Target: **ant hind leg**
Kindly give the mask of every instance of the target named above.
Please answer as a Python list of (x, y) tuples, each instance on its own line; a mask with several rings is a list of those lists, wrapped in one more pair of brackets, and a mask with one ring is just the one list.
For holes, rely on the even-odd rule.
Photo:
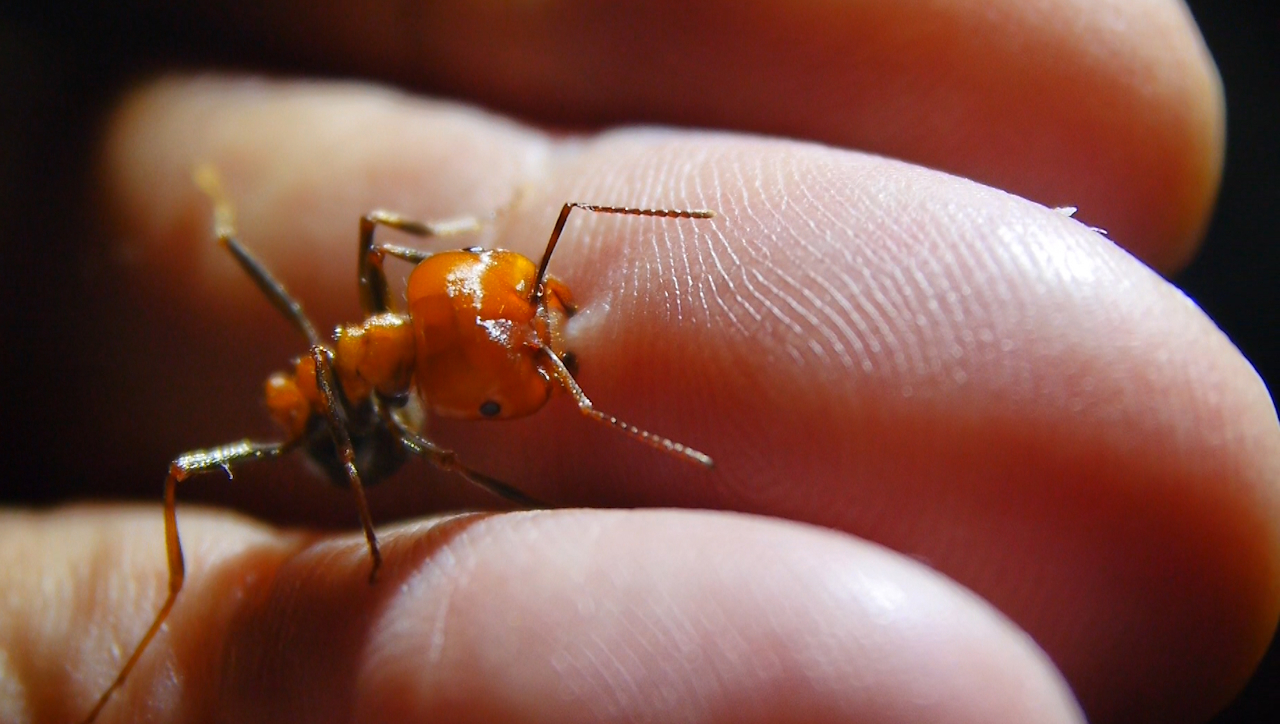
[(176, 518), (176, 485), (194, 476), (221, 470), (230, 475), (231, 466), (250, 461), (276, 458), (291, 448), (288, 443), (260, 443), (244, 440), (214, 448), (192, 451), (179, 456), (171, 464), (165, 481), (164, 494), (165, 539), (169, 576), (168, 595), (152, 623), (111, 684), (102, 694), (82, 723), (88, 724), (96, 718), (115, 691), (119, 689), (167, 618), (185, 581), (185, 565)]
[(273, 304), (307, 339), (317, 371), (317, 382), (324, 400), (324, 409), (335, 444), (347, 472), (373, 562), (370, 580), (374, 579), (381, 563), (381, 559), (361, 481), (354, 463), (354, 451), (351, 441), (346, 413), (339, 398), (340, 390), (332, 366), (331, 352), (327, 349), (299, 303), (285, 288), (235, 237), (233, 209), (224, 192), (217, 172), (211, 166), (201, 166), (194, 173), (194, 180), (214, 203), (215, 232), (219, 240)]
[(342, 402), (339, 384), (333, 367), (332, 352), (322, 345), (313, 345), (310, 352), (316, 371), (316, 379), (323, 401), (323, 408), (339, 459), (346, 472), (368, 547), (372, 562), (369, 579), (370, 583), (375, 582), (382, 560), (361, 478), (355, 463), (356, 457), (346, 410)]

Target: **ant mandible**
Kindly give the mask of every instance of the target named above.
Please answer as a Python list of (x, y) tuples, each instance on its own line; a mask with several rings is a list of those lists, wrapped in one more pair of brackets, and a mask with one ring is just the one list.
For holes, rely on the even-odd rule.
[[(464, 419), (498, 419), (528, 416), (540, 410), (557, 386), (571, 395), (582, 414), (676, 457), (710, 469), (713, 460), (701, 452), (598, 411), (573, 378), (575, 358), (565, 347), (564, 324), (576, 311), (567, 286), (546, 274), (549, 262), (572, 210), (639, 216), (703, 219), (714, 217), (714, 211), (631, 208), (569, 202), (563, 205), (539, 264), (516, 252), (475, 247), (435, 253), (374, 241), (375, 228), (385, 226), (420, 237), (445, 236), (479, 229), (481, 221), (469, 218), (434, 225), (375, 210), (361, 219), (358, 264), (359, 295), (365, 320), (335, 329), (332, 346), (324, 343), (299, 303), (235, 237), (232, 208), (212, 167), (200, 167), (193, 176), (213, 204), (216, 237), (270, 301), (306, 339), (310, 352), (296, 360), (291, 371), (272, 374), (265, 384), (266, 407), (285, 432), (285, 441), (264, 443), (245, 440), (179, 455), (170, 465), (164, 488), (165, 538), (169, 572), (168, 596), (141, 640), (83, 722), (92, 722), (129, 674), (170, 613), (185, 580), (185, 565), (176, 521), (175, 488), (186, 479), (252, 461), (276, 458), (301, 448), (336, 483), (351, 487), (372, 563), (369, 581), (374, 582), (382, 560), (363, 488), (394, 473), (414, 453), (496, 495), (530, 508), (540, 504), (511, 486), (463, 465), (454, 453), (426, 439), (411, 411), (415, 395), (425, 414)], [(383, 266), (388, 255), (415, 265), (406, 287), (407, 311), (395, 311)]]

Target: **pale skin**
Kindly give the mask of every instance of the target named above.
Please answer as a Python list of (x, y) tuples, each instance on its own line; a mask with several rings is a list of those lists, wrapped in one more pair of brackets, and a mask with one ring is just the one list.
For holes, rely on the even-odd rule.
[[(1116, 243), (1165, 271), (1180, 266), (1194, 247), (1217, 181), (1221, 139), (1220, 89), (1180, 6), (1170, 3), (1061, 3), (1025, 17), (958, 2), (946, 12), (1020, 28), (1027, 64), (966, 52), (943, 64), (941, 39), (905, 49), (888, 39), (922, 26), (964, 45), (972, 25), (921, 23), (874, 2), (840, 11), (818, 1), (777, 18), (733, 19), (734, 44), (805, 33), (888, 28), (852, 64), (885, 75), (875, 84), (844, 68), (848, 49), (812, 38), (815, 58), (770, 71), (797, 80), (741, 109), (735, 88), (768, 86), (747, 64), (698, 90), (644, 86), (634, 97), (575, 80), (595, 45), (550, 42), (524, 19), (493, 20), (476, 43), (443, 42), (473, 28), (464, 9), (446, 7), (425, 26), (443, 37), (416, 61), (483, 96), (532, 113), (547, 77), (563, 82), (562, 102), (584, 114), (706, 123), (734, 130), (779, 131), (969, 172), (1053, 204), (1078, 204), (1088, 224), (1109, 227), (1110, 240), (1048, 208), (915, 165), (823, 146), (728, 133), (628, 130), (566, 138), (449, 102), (402, 96), (372, 86), (176, 76), (141, 85), (119, 103), (104, 138), (98, 182), (127, 298), (92, 312), (129, 342), (100, 381), (103, 399), (128, 400), (126, 426), (116, 405), (85, 409), (73, 423), (121, 441), (98, 465), (214, 444), (266, 429), (255, 394), (261, 376), (304, 348), (210, 237), (209, 203), (188, 179), (196, 163), (218, 165), (238, 206), (240, 234), (324, 326), (356, 316), (354, 259), (358, 216), (380, 206), (426, 220), (485, 213), (520, 199), (476, 240), (536, 257), (564, 201), (716, 209), (716, 219), (694, 224), (592, 217), (571, 222), (551, 267), (583, 307), (566, 332), (581, 363), (580, 383), (599, 405), (714, 456), (710, 474), (586, 423), (563, 396), (524, 421), (433, 426), (467, 462), (540, 498), (575, 506), (690, 507), (704, 511), (552, 511), (415, 522), (382, 528), (384, 574), (370, 587), (363, 536), (280, 529), (178, 501), (188, 579), (167, 626), (99, 719), (270, 721), (1052, 721), (1198, 721), (1233, 697), (1270, 639), (1280, 608), (1280, 435), (1267, 392), (1246, 362), (1202, 313)], [(0, 525), (0, 672), (0, 720), (73, 721), (87, 711), (162, 601), (166, 575), (158, 467), (156, 505), (6, 513)], [(190, 483), (258, 500), (257, 511), (297, 504), (301, 517), (355, 522), (345, 494), (285, 463)], [(376, 521), (448, 508), (463, 485), (422, 465), (369, 494)], [(1049, 99), (1090, 89), (1092, 105), (1148, 104), (1086, 129), (1092, 152), (1068, 153), (1088, 118), (1000, 95), (1029, 82), (1026, 65), (1061, 69)], [(416, 57), (391, 40), (359, 53), (360, 28), (307, 34), (360, 72), (402, 76)], [(651, 36), (694, 73), (734, 55), (709, 3), (699, 29)], [(509, 49), (523, 31), (548, 63), (521, 69), (522, 94), (486, 77), (487, 47)], [(174, 420), (137, 376), (156, 368), (188, 413)], [(906, 132), (930, 106), (948, 119), (947, 138)], [(129, 324), (139, 303), (185, 321), (165, 328)], [(1077, 25), (1131, 15), (1124, 43)], [(340, 21), (293, 16), (292, 30), (262, 29), (288, 48), (293, 33)], [(1123, 81), (1137, 69), (1168, 84), (1137, 99)], [(920, 74), (947, 69), (933, 95)], [(1127, 182), (1140, 156), (1148, 188)], [(1038, 137), (1011, 154), (997, 142)], [(682, 62), (688, 37), (710, 38)], [(561, 32), (619, 32), (550, 23)], [(164, 350), (163, 366), (133, 350)]]

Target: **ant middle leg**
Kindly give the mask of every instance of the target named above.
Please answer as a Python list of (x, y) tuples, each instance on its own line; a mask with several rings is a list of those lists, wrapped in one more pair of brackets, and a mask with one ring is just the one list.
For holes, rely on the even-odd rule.
[(369, 550), (372, 562), (369, 580), (371, 584), (375, 582), (382, 560), (361, 478), (356, 465), (356, 455), (350, 432), (347, 412), (343, 403), (343, 398), (333, 366), (332, 351), (321, 345), (313, 345), (310, 352), (316, 371), (316, 382), (322, 397), (324, 412), (339, 460), (346, 473)]
[(291, 443), (260, 443), (244, 440), (214, 448), (192, 451), (179, 456), (171, 464), (165, 481), (164, 499), (165, 538), (169, 578), (167, 598), (157, 613), (152, 623), (111, 684), (102, 694), (83, 722), (87, 724), (95, 719), (115, 691), (119, 689), (167, 618), (185, 581), (185, 565), (176, 518), (176, 485), (194, 476), (221, 470), (230, 475), (231, 466), (250, 461), (276, 458), (291, 448)]

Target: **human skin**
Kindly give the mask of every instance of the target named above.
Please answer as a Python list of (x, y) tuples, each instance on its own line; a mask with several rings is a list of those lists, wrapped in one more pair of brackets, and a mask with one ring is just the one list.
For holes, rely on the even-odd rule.
[(388, 76), (555, 122), (606, 123), (645, 121), (749, 130), (863, 149), (962, 175), (1052, 206), (1078, 206), (1085, 222), (1110, 230), (1119, 243), (1160, 270), (1176, 270), (1187, 263), (1201, 238), (1220, 178), (1224, 129), (1220, 81), (1186, 6), (1166, 0), (1063, 0), (1030, 3), (1013, 0), (740, 2), (720, 0), (625, 3), (512, 3), (499, 0), (365, 5), (334, 1), (321, 10), (301, 11), (294, 3), (244, 4), (232, 0), (207, 9), (205, 21), (215, 25), (241, 22), (256, 39), (303, 58), (381, 77)]
[[(716, 208), (712, 222), (585, 218), (571, 222), (552, 268), (583, 304), (568, 330), (585, 389), (603, 408), (714, 455), (714, 472), (687, 467), (579, 418), (563, 398), (526, 421), (432, 427), (468, 461), (540, 498), (573, 505), (675, 506), (751, 513), (552, 511), (398, 529), (387, 544), (388, 576), (370, 589), (361, 538), (273, 531), (220, 511), (182, 515), (192, 575), (169, 625), (103, 719), (152, 710), (167, 718), (411, 718), (615, 719), (1072, 721), (1080, 719), (1055, 665), (1093, 721), (1194, 721), (1208, 716), (1237, 690), (1269, 641), (1280, 606), (1280, 436), (1267, 392), (1244, 360), (1193, 304), (1112, 241), (1052, 210), (953, 176), (877, 156), (756, 136), (652, 129), (557, 137), (451, 103), (421, 101), (359, 84), (311, 84), (181, 76), (143, 85), (121, 101), (104, 137), (99, 173), (101, 202), (130, 301), (184, 320), (163, 330), (128, 323), (131, 307), (104, 305), (93, 317), (117, 335), (119, 375), (100, 379), (103, 399), (127, 400), (146, 440), (163, 445), (176, 423), (132, 387), (133, 350), (176, 350), (163, 383), (211, 421), (246, 415), (253, 402), (224, 396), (209, 384), (230, 364), (281, 364), (296, 341), (208, 237), (209, 206), (187, 179), (198, 162), (219, 166), (238, 209), (241, 234), (322, 321), (354, 318), (353, 220), (375, 206), (433, 219), (500, 208), (522, 186), (521, 201), (482, 240), (536, 256), (563, 201)], [(66, 720), (85, 710), (114, 672), (111, 645), (127, 648), (149, 621), (166, 579), (158, 510), (95, 508), (10, 516), (0, 528), (7, 591), (37, 590), (57, 571), (54, 595), (8, 596), (0, 642), (14, 676), (0, 719)], [(1169, 167), (1206, 167), (1210, 197), (1219, 151), (1209, 122)], [(1186, 238), (1162, 232), (1146, 259), (1177, 258)], [(1189, 98), (1208, 118), (1221, 111), (1213, 84)], [(79, 424), (106, 427), (120, 404), (90, 408)], [(1042, 23), (1043, 47), (1067, 47), (1062, 24)], [(336, 632), (332, 659), (312, 642), (308, 632)], [(1187, 50), (1160, 62), (1196, 65), (1205, 59)], [(1178, 6), (1141, 6), (1167, 23)], [(1168, 210), (1132, 204), (1168, 224)], [(1019, 172), (1053, 176), (1039, 161)], [(1136, 131), (1110, 136), (1118, 150)], [(1042, 125), (1062, 122), (1049, 106)]]

